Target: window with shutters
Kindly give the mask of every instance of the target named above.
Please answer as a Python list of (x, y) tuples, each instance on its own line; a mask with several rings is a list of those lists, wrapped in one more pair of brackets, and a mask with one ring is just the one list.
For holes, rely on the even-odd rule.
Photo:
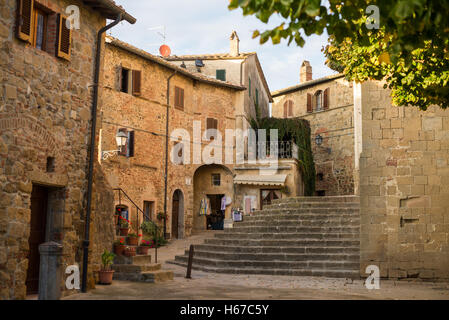
[(226, 70), (224, 69), (219, 69), (217, 70), (216, 71), (216, 79), (223, 81), (226, 81)]
[(120, 91), (125, 93), (129, 93), (134, 95), (136, 96), (140, 96), (141, 94), (141, 87), (142, 79), (141, 81), (142, 76), (141, 71), (128, 69), (124, 67), (119, 68), (120, 76)]
[(308, 93), (307, 94), (307, 111), (308, 113), (312, 113), (313, 112), (312, 99), (312, 94)]
[(135, 70), (133, 70), (132, 73), (132, 94), (137, 96), (141, 95), (141, 71)]
[(17, 21), (16, 34), (18, 38), (28, 43), (32, 46), (38, 49), (57, 56), (56, 51), (59, 45), (59, 36), (58, 31), (59, 15), (39, 3), (32, 0), (17, 0), (17, 14), (18, 18)]
[(322, 111), (323, 109), (322, 101), (323, 99), (323, 95), (321, 90), (320, 90), (315, 93), (315, 110), (318, 111)]
[(128, 93), (130, 92), (130, 83), (131, 79), (130, 74), (130, 70), (122, 67), (121, 70), (121, 80), (120, 78), (121, 86), (121, 92)]
[[(218, 120), (214, 118), (207, 118), (206, 123), (206, 128), (207, 130), (212, 129), (218, 130)], [(214, 136), (211, 136), (209, 140), (214, 140)]]
[(150, 221), (153, 219), (154, 213), (155, 205), (154, 201), (144, 201), (144, 206), (143, 204), (144, 210), (144, 218), (143, 216), (144, 221)]
[(292, 117), (293, 115), (293, 101), (291, 100), (287, 100), (284, 104), (284, 118)]
[(179, 109), (180, 110), (184, 110), (184, 89), (179, 87), (175, 86), (175, 105), (174, 103), (175, 108)]

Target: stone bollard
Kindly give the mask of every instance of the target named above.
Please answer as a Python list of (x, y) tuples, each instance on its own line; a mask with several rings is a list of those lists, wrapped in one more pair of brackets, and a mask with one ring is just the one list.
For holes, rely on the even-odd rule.
[(56, 242), (47, 242), (39, 245), (40, 259), (39, 284), (39, 291), (38, 300), (59, 300), (61, 295), (61, 282), (60, 257), (62, 254), (62, 245)]

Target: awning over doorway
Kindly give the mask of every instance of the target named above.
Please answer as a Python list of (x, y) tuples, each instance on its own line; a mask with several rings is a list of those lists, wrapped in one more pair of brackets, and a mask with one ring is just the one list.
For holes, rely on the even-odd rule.
[(284, 175), (276, 174), (274, 175), (237, 175), (234, 179), (234, 183), (237, 184), (262, 185), (275, 186), (284, 186), (287, 175)]

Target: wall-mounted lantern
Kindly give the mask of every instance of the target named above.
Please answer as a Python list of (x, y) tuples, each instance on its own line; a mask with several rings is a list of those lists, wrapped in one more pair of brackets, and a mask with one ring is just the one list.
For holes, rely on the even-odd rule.
[(122, 148), (125, 147), (128, 139), (128, 135), (124, 132), (122, 131), (118, 131), (116, 135), (116, 145), (117, 143), (118, 150), (102, 151), (102, 160), (105, 160), (121, 152)]

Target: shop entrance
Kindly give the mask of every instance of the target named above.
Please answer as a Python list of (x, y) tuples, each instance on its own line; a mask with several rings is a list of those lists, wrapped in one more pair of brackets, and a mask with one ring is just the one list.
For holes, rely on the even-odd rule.
[(216, 230), (223, 230), (224, 226), (224, 211), (221, 210), (221, 201), (224, 196), (224, 194), (208, 194), (207, 196), (210, 202), (210, 207), (211, 211), (210, 213), (207, 217), (207, 229)]
[(261, 198), (260, 206), (262, 210), (263, 208), (264, 207), (262, 206), (271, 204), (273, 200), (281, 198), (280, 197), (280, 191), (278, 190), (261, 190), (261, 195), (260, 200)]
[(46, 241), (46, 236), (47, 214), (49, 189), (45, 187), (33, 184), (31, 196), (31, 211), (29, 243), (28, 261), (28, 265), (26, 283), (27, 294), (37, 294), (39, 287), (39, 278), (40, 262), (39, 245)]

